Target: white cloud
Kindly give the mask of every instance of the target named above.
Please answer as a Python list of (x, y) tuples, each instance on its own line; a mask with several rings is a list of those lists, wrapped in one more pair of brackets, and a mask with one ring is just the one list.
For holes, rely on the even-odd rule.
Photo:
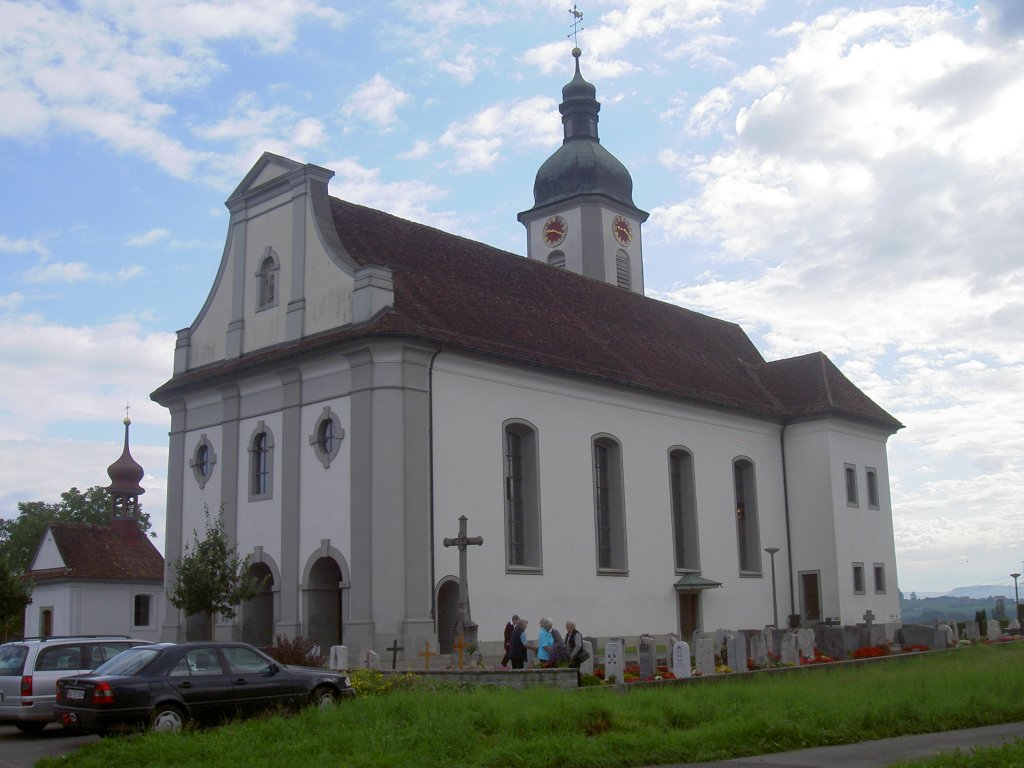
[(1024, 49), (991, 48), (959, 27), (961, 17), (947, 6), (919, 6), (869, 12), (838, 12), (786, 28), (795, 45), (770, 64), (751, 69), (695, 102), (689, 125), (700, 134), (719, 133), (725, 141), (709, 158), (666, 147), (658, 156), (663, 166), (683, 173), (698, 193), (654, 210), (645, 233), (656, 241), (680, 239), (693, 255), (693, 268), (709, 270), (697, 282), (660, 293), (666, 299), (743, 324), (774, 359), (820, 349), (830, 355), (859, 386), (908, 425), (893, 441), (889, 464), (900, 485), (895, 494), (897, 550), (906, 566), (900, 580), (922, 578), (937, 558), (982, 556), (1003, 545), (982, 533), (990, 523), (1004, 543), (1024, 537), (1024, 515), (1007, 514), (1024, 491), (1024, 341), (1019, 332), (1024, 314), (1024, 274), (1020, 268), (1020, 243), (1024, 241), (1024, 135), (1015, 128), (1024, 87)]
[(121, 269), (115, 272), (105, 272), (97, 271), (88, 264), (81, 262), (49, 262), (26, 271), (22, 276), (25, 281), (29, 283), (41, 284), (57, 282), (64, 283), (97, 282), (110, 282), (121, 283), (137, 278), (145, 272), (141, 266), (133, 265)]
[(343, 114), (348, 117), (371, 123), (382, 129), (388, 129), (396, 122), (398, 108), (410, 100), (410, 95), (396, 86), (378, 72), (373, 78), (357, 87), (346, 101), (342, 109)]
[(170, 233), (166, 228), (159, 227), (151, 229), (146, 232), (131, 237), (126, 240), (126, 245), (133, 246), (144, 246), (152, 244), (168, 237)]
[(447, 193), (441, 188), (420, 180), (386, 182), (381, 179), (381, 170), (376, 168), (366, 168), (353, 159), (349, 158), (331, 162), (326, 165), (337, 173), (331, 181), (330, 190), (332, 195), (352, 202), (386, 211), (394, 215), (449, 230), (454, 228), (459, 218), (453, 213), (432, 211), (429, 205), (445, 198)]
[(46, 246), (38, 239), (26, 239), (24, 238), (12, 239), (0, 234), (0, 252), (15, 253), (34, 253), (43, 258), (49, 258), (49, 252)]
[(428, 156), (432, 150), (432, 146), (430, 142), (425, 140), (417, 140), (412, 148), (406, 152), (400, 153), (396, 156), (398, 159), (409, 160), (416, 160), (423, 159)]
[(451, 149), (453, 156), (451, 167), (458, 172), (487, 170), (495, 166), (502, 158), (507, 147), (539, 147), (556, 145), (560, 132), (558, 128), (560, 123), (555, 102), (549, 97), (534, 97), (529, 99), (497, 103), (478, 112), (462, 123), (452, 123), (438, 141), (438, 145)]
[[(52, 130), (62, 130), (100, 140), (115, 150), (144, 156), (177, 178), (191, 178), (212, 159), (208, 153), (186, 145), (173, 135), (175, 110), (167, 101), (170, 96), (199, 89), (226, 67), (208, 44), (229, 39), (251, 40), (266, 52), (279, 53), (293, 44), (298, 27), (309, 22), (342, 26), (346, 17), (328, 4), (305, 0), (275, 0), (178, 2), (170, 0), (92, 0), (84, 10), (39, 2), (0, 1), (0, 42), (6, 53), (0, 61), (0, 82), (5, 83), (1, 96), (6, 107), (0, 119), (0, 134), (35, 142)], [(299, 124), (293, 141), (307, 147), (315, 138), (314, 126)], [(52, 41), (60, 41), (58, 52)]]

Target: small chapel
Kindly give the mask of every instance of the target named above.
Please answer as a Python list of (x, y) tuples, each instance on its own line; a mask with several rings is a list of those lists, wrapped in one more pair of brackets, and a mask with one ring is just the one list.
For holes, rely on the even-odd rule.
[[(586, 635), (602, 638), (734, 628), (859, 622), (866, 611), (886, 622), (900, 621), (886, 442), (903, 425), (853, 384), (822, 352), (767, 362), (739, 325), (644, 296), (642, 228), (649, 215), (634, 203), (631, 173), (600, 143), (597, 89), (583, 77), (577, 48), (573, 75), (562, 91), (563, 143), (535, 174), (532, 205), (517, 216), (526, 229), (526, 258), (328, 195), (331, 170), (265, 152), (226, 201), (231, 221), (215, 282), (192, 324), (178, 332), (172, 377), (151, 396), (171, 412), (166, 542), (169, 563), (204, 523), (204, 508), (222, 511), (227, 531), (265, 586), (232, 620), (217, 619), (214, 635), (268, 646), (276, 635), (309, 637), (321, 647), (451, 649), (458, 627), (475, 626), (482, 644), (499, 648), (509, 615), (574, 621)], [(163, 638), (178, 641), (198, 634), (197, 617), (184, 616), (164, 600)]]

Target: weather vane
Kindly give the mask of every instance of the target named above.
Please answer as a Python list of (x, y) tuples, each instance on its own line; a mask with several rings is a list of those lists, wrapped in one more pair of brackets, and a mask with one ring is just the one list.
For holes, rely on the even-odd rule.
[(571, 37), (574, 41), (574, 47), (578, 49), (578, 32), (584, 29), (582, 25), (583, 12), (578, 9), (576, 4), (568, 11), (573, 17), (573, 21), (571, 25), (572, 31), (567, 37)]

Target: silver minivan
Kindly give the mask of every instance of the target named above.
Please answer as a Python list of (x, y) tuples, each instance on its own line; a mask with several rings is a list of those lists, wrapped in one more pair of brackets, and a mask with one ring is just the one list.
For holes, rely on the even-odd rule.
[(42, 730), (52, 719), (57, 678), (87, 673), (127, 648), (147, 644), (148, 641), (119, 636), (80, 636), (33, 638), (0, 644), (0, 723), (12, 723), (24, 733), (33, 733)]

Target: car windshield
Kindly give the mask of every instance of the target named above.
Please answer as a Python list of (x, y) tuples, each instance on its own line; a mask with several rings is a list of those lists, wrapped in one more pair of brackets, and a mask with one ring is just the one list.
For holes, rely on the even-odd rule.
[(137, 674), (160, 654), (160, 650), (144, 647), (140, 647), (125, 650), (95, 669), (94, 674), (130, 676)]
[(21, 645), (4, 645), (0, 647), (0, 676), (21, 676), (24, 662), (27, 655), (28, 650), (27, 646)]

